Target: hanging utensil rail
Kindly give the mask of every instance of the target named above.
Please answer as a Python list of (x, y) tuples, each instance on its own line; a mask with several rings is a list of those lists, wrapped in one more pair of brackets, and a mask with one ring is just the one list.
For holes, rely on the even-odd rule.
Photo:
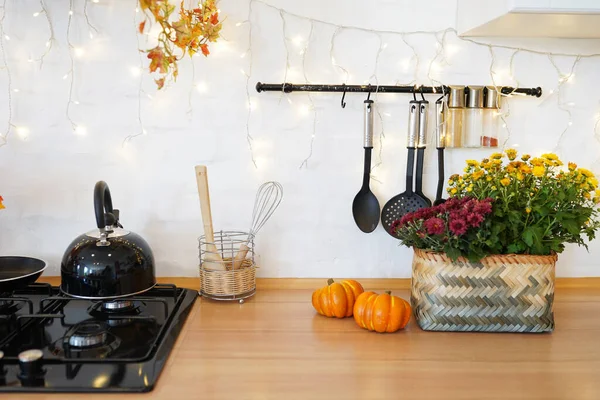
[[(365, 93), (412, 93), (437, 94), (448, 93), (450, 89), (449, 86), (416, 86), (376, 85), (358, 85), (336, 84), (300, 84), (286, 83), (274, 84), (257, 82), (256, 87), (257, 92), (272, 91), (288, 93), (295, 92), (327, 92), (354, 93), (358, 92)], [(507, 95), (516, 94), (529, 96), (542, 97), (542, 87), (530, 88), (516, 88), (504, 86), (500, 89), (502, 94)], [(465, 86), (465, 94), (469, 87)]]

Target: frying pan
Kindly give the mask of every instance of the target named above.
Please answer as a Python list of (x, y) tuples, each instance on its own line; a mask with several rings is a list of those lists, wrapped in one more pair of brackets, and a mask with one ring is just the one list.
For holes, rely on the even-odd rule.
[(11, 293), (16, 290), (23, 288), (30, 284), (35, 282), (46, 268), (47, 264), (44, 260), (29, 257), (19, 256), (0, 256), (0, 293)]

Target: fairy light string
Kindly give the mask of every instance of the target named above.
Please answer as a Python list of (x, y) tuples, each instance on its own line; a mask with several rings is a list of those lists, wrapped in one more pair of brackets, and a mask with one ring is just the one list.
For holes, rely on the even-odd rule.
[(6, 15), (6, 6), (7, 0), (3, 0), (2, 9), (2, 15), (0, 18), (0, 52), (2, 56), (3, 64), (3, 68), (6, 72), (7, 76), (7, 89), (8, 113), (6, 127), (3, 133), (0, 137), (0, 148), (8, 143), (8, 138), (13, 127), (12, 121), (13, 113), (12, 104), (13, 106), (12, 91), (12, 75), (11, 70), (7, 61), (7, 55), (5, 47), (5, 41), (7, 37), (4, 28), (4, 22)]
[(36, 59), (29, 59), (30, 62), (36, 61), (40, 63), (40, 70), (43, 66), (45, 57), (48, 55), (51, 50), (56, 39), (55, 38), (54, 26), (46, 5), (44, 0), (40, 0), (39, 3), (42, 10), (33, 14), (34, 18), (40, 15), (40, 14), (44, 14), (46, 19), (49, 31), (49, 36), (45, 44), (44, 52)]

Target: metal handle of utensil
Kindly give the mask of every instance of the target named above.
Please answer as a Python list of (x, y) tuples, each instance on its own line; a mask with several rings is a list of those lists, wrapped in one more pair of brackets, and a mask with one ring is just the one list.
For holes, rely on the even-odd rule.
[(417, 137), (417, 134), (419, 130), (419, 106), (420, 102), (415, 100), (411, 100), (409, 104), (409, 114), (408, 131), (407, 148), (415, 148), (416, 141)]
[(436, 123), (435, 131), (436, 133), (436, 148), (441, 149), (445, 148), (445, 121), (444, 116), (445, 104), (442, 100), (438, 100), (436, 103), (435, 123)]
[(364, 141), (363, 148), (373, 148), (373, 100), (364, 100)]
[(427, 119), (429, 107), (429, 101), (419, 101), (419, 111), (418, 142), (417, 146), (421, 148), (426, 147), (427, 135)]

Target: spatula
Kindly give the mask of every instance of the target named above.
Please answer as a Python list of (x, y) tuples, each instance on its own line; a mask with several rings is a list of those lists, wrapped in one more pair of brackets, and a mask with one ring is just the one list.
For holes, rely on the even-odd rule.
[(195, 169), (198, 191), (201, 209), (201, 213), (203, 222), (205, 238), (207, 243), (203, 263), (203, 267), (207, 269), (218, 270), (226, 270), (226, 267), (214, 242), (214, 235), (211, 210), (207, 171), (207, 167), (203, 165), (196, 165)]

